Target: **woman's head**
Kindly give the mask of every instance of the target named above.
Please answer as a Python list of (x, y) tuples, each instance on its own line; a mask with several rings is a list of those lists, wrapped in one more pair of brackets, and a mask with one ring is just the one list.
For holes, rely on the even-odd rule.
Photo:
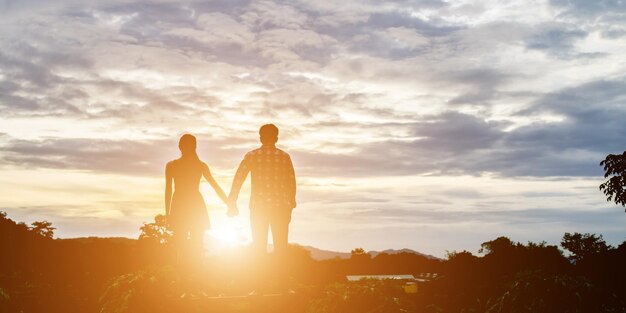
[(196, 150), (196, 146), (197, 144), (196, 139), (193, 135), (189, 134), (185, 134), (180, 138), (179, 143), (179, 145), (178, 145), (183, 157), (188, 156), (196, 157), (197, 158)]

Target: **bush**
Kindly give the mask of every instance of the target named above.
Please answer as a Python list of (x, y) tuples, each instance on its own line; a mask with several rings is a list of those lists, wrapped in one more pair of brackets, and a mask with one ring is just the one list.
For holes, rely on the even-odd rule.
[(530, 312), (534, 313), (569, 312), (624, 312), (624, 307), (620, 300), (609, 294), (604, 294), (584, 277), (558, 276), (552, 276), (546, 277), (539, 272), (523, 272), (518, 274), (505, 293), (488, 309), (487, 313), (505, 313)]
[(392, 281), (375, 281), (372, 280), (355, 283), (338, 283), (332, 284), (326, 287), (322, 297), (318, 299), (312, 300), (307, 309), (307, 313), (348, 313), (352, 312), (357, 313), (387, 313), (413, 311), (415, 310), (415, 305), (409, 297), (397, 283)]

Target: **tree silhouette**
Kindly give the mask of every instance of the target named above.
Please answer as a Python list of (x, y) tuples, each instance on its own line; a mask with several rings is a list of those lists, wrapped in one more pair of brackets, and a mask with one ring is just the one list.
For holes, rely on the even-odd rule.
[(31, 224), (32, 226), (28, 229), (39, 235), (43, 237), (52, 239), (54, 234), (55, 227), (52, 227), (52, 223), (47, 221), (36, 221)]
[(515, 247), (514, 243), (507, 237), (502, 236), (490, 241), (481, 244), (481, 248), (479, 249), (479, 253), (491, 254), (492, 253), (505, 253), (509, 251)]
[(160, 214), (155, 216), (155, 221), (152, 223), (145, 223), (140, 227), (141, 233), (139, 237), (140, 240), (145, 240), (155, 242), (161, 244), (167, 243), (172, 237), (173, 233), (167, 228), (166, 217)]
[(362, 248), (356, 248), (352, 250), (351, 251), (351, 257), (358, 257), (366, 254), (365, 250)]
[(583, 234), (577, 232), (573, 234), (566, 232), (561, 242), (561, 246), (572, 253), (569, 259), (577, 263), (583, 259), (592, 255), (607, 251), (609, 247), (603, 239), (602, 235), (597, 236), (594, 234), (587, 233)]
[(598, 187), (607, 197), (607, 201), (611, 202), (612, 201), (619, 205), (626, 206), (626, 150), (624, 153), (615, 155), (609, 154), (604, 160), (600, 162), (600, 165), (604, 167), (604, 177), (609, 179)]

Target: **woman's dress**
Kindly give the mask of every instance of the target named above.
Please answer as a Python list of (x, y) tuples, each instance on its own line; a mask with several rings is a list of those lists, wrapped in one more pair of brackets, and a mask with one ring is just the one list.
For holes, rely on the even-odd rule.
[(210, 224), (206, 206), (203, 198), (199, 190), (200, 181), (207, 165), (199, 160), (181, 158), (168, 163), (169, 170), (174, 180), (174, 190), (170, 210), (170, 215), (168, 221), (171, 228), (175, 231), (192, 231), (205, 230), (210, 228)]

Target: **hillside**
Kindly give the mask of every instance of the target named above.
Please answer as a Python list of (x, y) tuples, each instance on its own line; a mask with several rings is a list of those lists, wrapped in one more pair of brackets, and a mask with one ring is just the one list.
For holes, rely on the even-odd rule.
[[(352, 253), (348, 252), (340, 252), (320, 249), (312, 246), (304, 245), (300, 245), (305, 249), (311, 252), (311, 258), (318, 260), (325, 260), (338, 258), (343, 259), (349, 259)], [(431, 255), (424, 254), (414, 250), (405, 248), (406, 249), (387, 249), (382, 251), (378, 251), (372, 250), (367, 253), (373, 258), (377, 256), (382, 253), (390, 254), (395, 255), (393, 254), (408, 253), (423, 256), (431, 260), (441, 260), (441, 259)]]

